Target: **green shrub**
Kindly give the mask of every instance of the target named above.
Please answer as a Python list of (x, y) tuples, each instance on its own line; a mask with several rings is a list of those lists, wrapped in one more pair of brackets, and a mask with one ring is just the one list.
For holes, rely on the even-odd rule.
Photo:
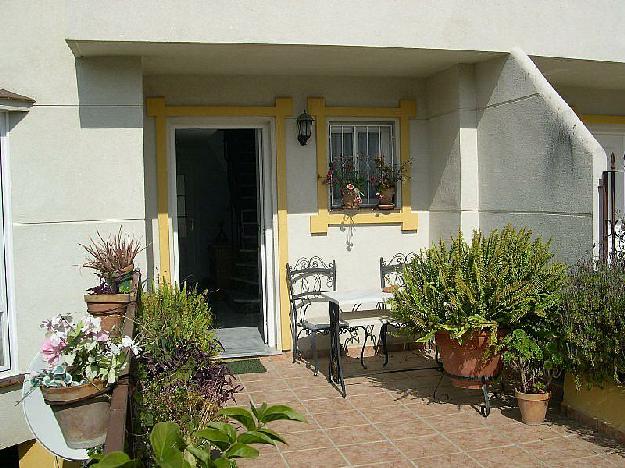
[(578, 387), (584, 382), (589, 385), (595, 384), (600, 385), (610, 380), (623, 385), (625, 374), (625, 258), (620, 255), (614, 257), (609, 264), (589, 260), (581, 261), (572, 272), (564, 298), (560, 319), (566, 347), (566, 369), (574, 376)]
[(215, 354), (217, 347), (216, 340), (212, 329), (213, 319), (211, 311), (206, 300), (206, 293), (199, 293), (197, 289), (187, 290), (186, 285), (181, 289), (178, 285), (171, 285), (165, 282), (151, 292), (142, 295), (142, 303), (137, 321), (137, 328), (144, 350), (154, 357), (171, 354), (178, 347), (193, 343), (203, 352)]
[(406, 324), (409, 332), (420, 337), (419, 341), (429, 341), (439, 331), (448, 331), (452, 338), (461, 341), (471, 330), (486, 329), (491, 331), (491, 343), (496, 344), (498, 328), (511, 330), (532, 317), (543, 317), (558, 307), (561, 301), (561, 290), (566, 278), (566, 266), (552, 261), (553, 255), (550, 250), (550, 242), (545, 242), (539, 237), (532, 241), (532, 231), (525, 229), (516, 230), (508, 225), (502, 231), (494, 230), (487, 236), (475, 230), (470, 244), (466, 242), (461, 232), (448, 244), (443, 241), (424, 251), (405, 267), (403, 274), (405, 287), (396, 291), (391, 302), (391, 312), (395, 319)]

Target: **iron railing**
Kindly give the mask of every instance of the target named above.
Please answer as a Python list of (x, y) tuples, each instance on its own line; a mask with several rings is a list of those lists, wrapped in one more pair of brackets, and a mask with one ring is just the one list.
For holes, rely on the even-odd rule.
[(599, 196), (599, 258), (604, 261), (608, 261), (611, 255), (616, 252), (619, 247), (619, 217), (623, 216), (622, 210), (625, 205), (625, 200), (623, 195), (623, 191), (625, 184), (625, 174), (623, 170), (618, 170), (616, 166), (616, 159), (613, 152), (610, 157), (610, 169), (603, 172), (598, 186)]

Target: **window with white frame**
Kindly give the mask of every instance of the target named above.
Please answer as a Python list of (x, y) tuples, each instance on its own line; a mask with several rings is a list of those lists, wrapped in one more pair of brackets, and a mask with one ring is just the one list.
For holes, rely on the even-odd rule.
[[(396, 165), (394, 127), (394, 122), (330, 122), (329, 127), (329, 162), (334, 167), (348, 167), (354, 171), (356, 177), (361, 183), (360, 189), (362, 193), (362, 207), (373, 207), (378, 204), (377, 189), (374, 181), (377, 169), (376, 158), (380, 158), (388, 165)], [(330, 205), (332, 209), (340, 208), (342, 204), (340, 188), (337, 184), (330, 189)], [(397, 186), (397, 194), (402, 192)]]
[(0, 111), (0, 163), (0, 204), (0, 375), (11, 371), (12, 358), (11, 339), (13, 331), (8, 305), (7, 296), (7, 282), (5, 256), (5, 248), (6, 244), (4, 224), (4, 217), (5, 213), (4, 206), (4, 195), (6, 192), (2, 184), (4, 178), (2, 173), (6, 167), (5, 160), (7, 156), (8, 148), (8, 112), (4, 112)]

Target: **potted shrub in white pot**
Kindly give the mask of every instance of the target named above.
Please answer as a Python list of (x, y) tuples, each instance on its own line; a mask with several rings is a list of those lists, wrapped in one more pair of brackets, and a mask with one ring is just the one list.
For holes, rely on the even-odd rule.
[(66, 442), (70, 448), (91, 448), (102, 444), (105, 440), (110, 408), (110, 395), (115, 384), (127, 365), (130, 352), (137, 356), (140, 349), (131, 337), (113, 337), (101, 327), (99, 318), (87, 315), (76, 323), (70, 315), (58, 315), (41, 323), (47, 334), (41, 348), (41, 355), (47, 366), (44, 370), (31, 374), (30, 378), (33, 388), (40, 388), (46, 403), (51, 407), (58, 422)]
[(541, 424), (544, 420), (547, 410), (550, 397), (550, 385), (553, 379), (560, 375), (563, 360), (558, 343), (557, 330), (548, 325), (550, 321), (549, 317), (543, 317), (538, 320), (526, 331), (522, 329), (516, 329), (505, 337), (502, 343), (504, 349), (503, 356), (504, 364), (518, 373), (520, 388), (515, 389), (515, 394), (521, 414), (522, 420), (525, 424), (532, 425)]
[(100, 281), (99, 285), (88, 290), (89, 294), (84, 296), (88, 312), (93, 315), (102, 318), (102, 327), (107, 331), (119, 334), (127, 307), (131, 299), (132, 285), (132, 275), (135, 270), (134, 261), (136, 256), (142, 249), (141, 244), (136, 240), (122, 233), (121, 228), (117, 234), (108, 238), (103, 238), (98, 232), (98, 240), (93, 240), (87, 245), (83, 245), (88, 255), (88, 259), (82, 266), (95, 270)]

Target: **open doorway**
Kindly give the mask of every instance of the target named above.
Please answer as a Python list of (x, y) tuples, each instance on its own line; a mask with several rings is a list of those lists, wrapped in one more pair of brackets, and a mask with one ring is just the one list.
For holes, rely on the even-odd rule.
[(177, 241), (177, 275), (179, 282), (208, 291), (218, 337), (224, 348), (224, 357), (268, 354), (266, 317), (261, 255), (264, 249), (263, 222), (263, 196), (261, 188), (262, 158), (261, 131), (257, 129), (177, 128), (175, 132), (175, 172), (176, 212), (174, 241)]

